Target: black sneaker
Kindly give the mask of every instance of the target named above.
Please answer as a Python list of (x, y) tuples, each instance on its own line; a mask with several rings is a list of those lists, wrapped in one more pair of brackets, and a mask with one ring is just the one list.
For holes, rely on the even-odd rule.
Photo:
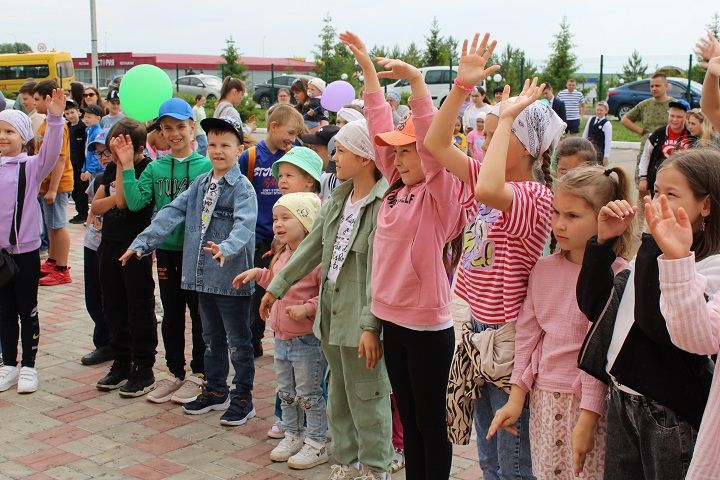
[(111, 366), (108, 374), (99, 380), (96, 384), (96, 389), (103, 391), (109, 391), (120, 388), (126, 384), (130, 375), (132, 368), (131, 364), (115, 361)]
[(126, 398), (138, 397), (147, 394), (155, 388), (155, 378), (151, 367), (147, 367), (136, 365), (134, 365), (129, 378), (126, 384), (120, 388), (119, 395)]
[(215, 392), (210, 392), (205, 388), (203, 387), (202, 392), (196, 399), (183, 405), (183, 410), (186, 414), (195, 415), (204, 414), (213, 410), (220, 411), (227, 410), (230, 404), (229, 394), (223, 394)]
[(81, 363), (87, 366), (99, 364), (107, 361), (114, 360), (115, 355), (112, 347), (108, 346), (104, 346), (96, 349), (93, 351), (85, 355), (81, 359)]
[(253, 346), (253, 355), (255, 359), (262, 357), (264, 352), (263, 353), (263, 348), (261, 344), (257, 346)]
[(256, 416), (256, 412), (253, 406), (251, 399), (239, 397), (235, 397), (231, 399), (230, 405), (226, 412), (221, 416), (220, 423), (221, 425), (232, 426), (239, 426), (245, 424), (248, 420), (253, 418)]
[(87, 215), (83, 216), (80, 215), (80, 213), (69, 220), (69, 223), (74, 224), (82, 224), (85, 222), (86, 222)]

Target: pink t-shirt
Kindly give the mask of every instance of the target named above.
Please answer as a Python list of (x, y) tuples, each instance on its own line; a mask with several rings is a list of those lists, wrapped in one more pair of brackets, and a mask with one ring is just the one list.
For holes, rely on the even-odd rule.
[(475, 160), (482, 162), (484, 158), (485, 153), (482, 147), (484, 143), (485, 139), (485, 135), (475, 129), (468, 133), (467, 138), (469, 153)]

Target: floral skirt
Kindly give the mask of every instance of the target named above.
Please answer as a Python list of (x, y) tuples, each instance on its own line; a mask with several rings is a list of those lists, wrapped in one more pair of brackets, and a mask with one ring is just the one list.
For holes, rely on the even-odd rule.
[(599, 419), (596, 430), (594, 448), (586, 457), (583, 471), (578, 477), (574, 476), (572, 471), (573, 459), (571, 441), (573, 430), (580, 414), (579, 401), (575, 395), (571, 394), (545, 391), (534, 388), (530, 394), (530, 414), (529, 431), (533, 473), (539, 480), (556, 479), (603, 479), (606, 435), (606, 420), (604, 415)]

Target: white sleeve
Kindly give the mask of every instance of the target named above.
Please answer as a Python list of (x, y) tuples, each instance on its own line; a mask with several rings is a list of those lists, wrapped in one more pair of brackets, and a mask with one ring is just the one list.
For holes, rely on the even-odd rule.
[(649, 166), (651, 151), (652, 153), (653, 146), (649, 140), (647, 140), (643, 151), (641, 157), (638, 168), (638, 172), (639, 176), (647, 176), (647, 171)]
[(595, 117), (591, 117), (586, 123), (581, 137), (586, 139), (588, 138), (589, 128), (590, 123), (592, 122)]
[(604, 153), (604, 157), (609, 158), (611, 149), (612, 141), (612, 123), (608, 120), (603, 127), (603, 130), (605, 138)]

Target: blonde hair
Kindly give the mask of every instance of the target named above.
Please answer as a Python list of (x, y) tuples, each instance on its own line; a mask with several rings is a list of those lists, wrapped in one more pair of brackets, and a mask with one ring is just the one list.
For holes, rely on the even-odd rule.
[[(555, 189), (556, 193), (561, 190), (569, 194), (582, 199), (588, 203), (596, 213), (605, 205), (611, 201), (620, 200), (630, 201), (630, 186), (628, 177), (624, 170), (618, 167), (606, 168), (599, 166), (583, 166), (571, 170), (558, 181)], [(634, 232), (632, 226), (624, 232), (616, 243), (614, 249), (618, 256), (628, 259), (630, 254)]]
[(283, 104), (275, 104), (269, 114), (267, 120), (267, 124), (269, 127), (271, 123), (275, 122), (279, 127), (290, 123), (294, 123), (298, 130), (302, 130), (304, 123), (303, 117), (294, 106)]
[(700, 122), (701, 126), (701, 134), (698, 138), (698, 142), (700, 143), (700, 146), (709, 146), (713, 144), (713, 139), (715, 134), (715, 130), (709, 120), (705, 115), (700, 109), (693, 109), (688, 112), (688, 117), (694, 117)]

